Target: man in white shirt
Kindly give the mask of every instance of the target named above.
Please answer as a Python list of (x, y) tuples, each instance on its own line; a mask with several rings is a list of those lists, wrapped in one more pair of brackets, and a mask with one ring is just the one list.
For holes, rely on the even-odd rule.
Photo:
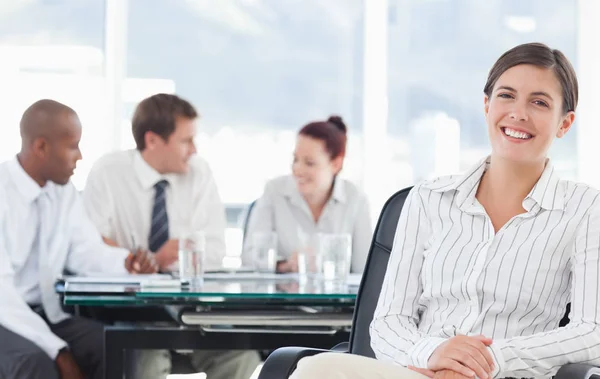
[(147, 253), (140, 251), (135, 256), (126, 250), (105, 245), (97, 231), (86, 215), (77, 191), (69, 180), (81, 155), (78, 145), (81, 135), (81, 126), (77, 114), (69, 107), (51, 100), (40, 100), (26, 110), (20, 123), (22, 142), (21, 151), (16, 157), (0, 165), (0, 292), (2, 296), (0, 316), (0, 378), (103, 378), (103, 326), (99, 323), (65, 314), (54, 291), (54, 282), (66, 270), (82, 274), (106, 273), (119, 274), (156, 271)]
[[(197, 113), (193, 106), (185, 100), (171, 94), (157, 94), (142, 101), (137, 107), (132, 120), (132, 129), (137, 149), (109, 154), (98, 161), (91, 170), (84, 193), (85, 208), (107, 243), (124, 247), (131, 246), (133, 239), (142, 247), (154, 252), (161, 271), (177, 270), (178, 250), (178, 240), (183, 234), (202, 230), (206, 236), (207, 268), (220, 268), (225, 254), (224, 232), (226, 227), (224, 207), (221, 202), (214, 179), (207, 163), (195, 155), (196, 149), (194, 143)], [(196, 371), (205, 371), (210, 379), (248, 379), (259, 362), (258, 353), (251, 351), (216, 351), (198, 350), (189, 355), (189, 362)], [(143, 379), (159, 378), (163, 379), (172, 371), (170, 354), (167, 350), (137, 351), (133, 377)]]

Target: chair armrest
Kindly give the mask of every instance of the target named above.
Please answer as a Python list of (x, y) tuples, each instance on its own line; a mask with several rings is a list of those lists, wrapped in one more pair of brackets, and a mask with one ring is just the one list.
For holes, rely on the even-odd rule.
[(333, 352), (337, 352), (346, 353), (349, 351), (349, 342), (342, 342), (331, 348), (332, 353)]
[(303, 358), (325, 352), (330, 352), (330, 350), (310, 348), (300, 347), (283, 347), (272, 352), (264, 363), (257, 379), (287, 379), (292, 373), (294, 371), (299, 360)]
[(591, 365), (585, 364), (567, 364), (569, 365), (562, 366), (557, 373), (554, 379), (583, 379), (600, 378), (600, 368)]

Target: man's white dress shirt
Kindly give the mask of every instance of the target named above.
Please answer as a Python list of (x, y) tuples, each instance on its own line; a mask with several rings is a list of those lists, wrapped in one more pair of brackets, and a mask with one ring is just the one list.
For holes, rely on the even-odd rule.
[(187, 233), (202, 230), (206, 233), (207, 268), (220, 268), (225, 254), (225, 230), (226, 224), (224, 208), (219, 196), (214, 178), (208, 164), (202, 158), (195, 156), (189, 161), (189, 171), (184, 174), (160, 174), (145, 161), (138, 150), (127, 150), (108, 154), (97, 161), (90, 172), (84, 192), (84, 201), (88, 214), (103, 236), (114, 241), (120, 246), (131, 248), (133, 238), (142, 249), (147, 249), (151, 225), (152, 211), (155, 193), (154, 185), (163, 179), (169, 183), (166, 189), (166, 205), (169, 222), (169, 239), (176, 239)]
[(52, 333), (42, 318), (30, 309), (30, 305), (42, 305), (49, 321), (55, 323), (70, 317), (61, 310), (59, 299), (54, 290), (54, 285), (65, 269), (78, 274), (108, 274), (123, 275), (127, 273), (124, 264), (128, 251), (110, 247), (104, 244), (98, 232), (87, 216), (78, 192), (71, 183), (63, 186), (49, 182), (42, 188), (26, 173), (16, 158), (0, 164), (0, 291), (1, 295), (0, 320), (1, 325), (35, 343), (53, 359), (66, 343)]
[[(555, 374), (562, 365), (572, 362), (600, 363), (600, 302), (600, 192), (586, 185), (559, 179), (549, 161), (538, 182), (523, 202), (524, 213), (513, 217), (496, 233), (486, 212), (475, 196), (481, 178), (488, 165), (489, 160), (483, 160), (464, 175), (444, 177), (415, 186), (409, 195), (400, 217), (392, 251), (379, 300), (370, 329), (372, 347), (378, 359), (425, 368), (433, 351), (444, 341), (457, 334), (472, 335), (482, 334), (494, 339), (490, 349), (495, 362), (494, 378), (517, 377), (547, 378)], [(568, 302), (571, 302), (570, 325), (559, 330), (558, 326)]]

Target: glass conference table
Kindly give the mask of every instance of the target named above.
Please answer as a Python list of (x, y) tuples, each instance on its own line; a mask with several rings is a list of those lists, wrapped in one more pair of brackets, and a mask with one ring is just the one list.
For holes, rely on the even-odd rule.
[(64, 306), (87, 315), (100, 309), (114, 324), (105, 326), (105, 378), (122, 378), (127, 351), (133, 349), (158, 349), (181, 350), (205, 349), (216, 350), (270, 350), (290, 345), (330, 348), (339, 343), (348, 341), (359, 278), (352, 278), (349, 282), (331, 281), (315, 276), (301, 276), (289, 274), (227, 273), (207, 274), (202, 286), (181, 286), (177, 280), (162, 276), (139, 276), (104, 278), (66, 277), (56, 282), (56, 290), (63, 300)]

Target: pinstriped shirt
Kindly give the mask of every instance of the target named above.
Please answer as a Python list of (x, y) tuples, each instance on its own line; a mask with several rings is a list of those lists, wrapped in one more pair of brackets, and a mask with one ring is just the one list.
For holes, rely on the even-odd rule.
[[(370, 327), (371, 345), (378, 359), (424, 368), (434, 350), (451, 336), (483, 334), (494, 339), (490, 349), (495, 362), (494, 378), (548, 378), (555, 374), (562, 365), (575, 362), (600, 364), (599, 292), (600, 264), (600, 192), (585, 185), (559, 179), (549, 161), (537, 183), (522, 203), (525, 213), (513, 217), (496, 234), (489, 217), (475, 195), (482, 176), (489, 164), (489, 158), (482, 161), (462, 176), (451, 176), (421, 183), (412, 189), (403, 208), (398, 224), (393, 247), (378, 304)], [(560, 329), (559, 323), (570, 301), (571, 305), (570, 324)]]

